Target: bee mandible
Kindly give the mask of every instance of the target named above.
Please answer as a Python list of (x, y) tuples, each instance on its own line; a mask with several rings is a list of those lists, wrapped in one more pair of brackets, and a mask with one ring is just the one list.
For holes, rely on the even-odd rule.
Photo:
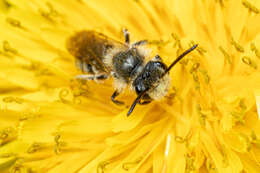
[(76, 66), (84, 73), (76, 76), (77, 79), (88, 80), (104, 80), (112, 76), (114, 79), (114, 86), (115, 90), (110, 99), (116, 104), (125, 104), (115, 98), (128, 86), (129, 86), (136, 92), (137, 96), (126, 115), (129, 116), (137, 104), (145, 105), (149, 103), (153, 100), (158, 100), (165, 96), (168, 92), (170, 85), (170, 79), (169, 72), (175, 64), (181, 60), (186, 55), (195, 49), (198, 45), (194, 45), (179, 56), (171, 63), (169, 67), (163, 62), (161, 57), (157, 55), (147, 62), (146, 59), (149, 55), (149, 51), (142, 46), (149, 42), (146, 40), (141, 40), (130, 44), (129, 32), (125, 29), (123, 30), (125, 41), (124, 43), (112, 39), (101, 33), (96, 32), (92, 30), (86, 30), (80, 31), (69, 37), (66, 43), (66, 47), (68, 51), (76, 60)]

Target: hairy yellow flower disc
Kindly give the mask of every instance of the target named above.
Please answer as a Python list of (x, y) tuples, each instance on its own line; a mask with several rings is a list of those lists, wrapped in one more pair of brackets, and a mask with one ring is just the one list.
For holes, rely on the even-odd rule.
[[(88, 0), (0, 0), (0, 172), (7, 173), (75, 173), (193, 173), (197, 172), (224, 173), (260, 173), (260, 21), (260, 1), (254, 0)], [(127, 28), (132, 42), (143, 40), (149, 40), (146, 49), (150, 51), (151, 58), (158, 54), (168, 66), (184, 51), (197, 43), (197, 48), (173, 68), (170, 74), (171, 82), (169, 93), (161, 99), (146, 105), (138, 105), (129, 117), (125, 116), (137, 95), (128, 88), (117, 98), (125, 102), (125, 105), (115, 105), (110, 98), (114, 91), (113, 78), (100, 82), (75, 80), (75, 76), (82, 73), (75, 67), (75, 58), (67, 51), (66, 44), (69, 37), (81, 30), (93, 30), (104, 34), (117, 41), (124, 42), (123, 28)]]

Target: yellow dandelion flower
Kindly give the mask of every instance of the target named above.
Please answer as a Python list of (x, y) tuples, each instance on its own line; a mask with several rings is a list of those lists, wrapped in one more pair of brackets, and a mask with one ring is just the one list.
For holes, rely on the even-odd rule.
[[(207, 1), (201, 0), (127, 0), (123, 1), (117, 0), (52, 0), (0, 0), (0, 114), (0, 172), (37, 172), (124, 173), (177, 173), (200, 172), (238, 173), (242, 172), (253, 173), (260, 173), (260, 23), (260, 2), (255, 0), (211, 0)], [(93, 81), (81, 82), (74, 80), (74, 76), (81, 74), (74, 65), (75, 60), (66, 49), (66, 41), (74, 33), (81, 30), (95, 30), (119, 41), (123, 40), (122, 28), (127, 28), (131, 35), (131, 41), (147, 39), (153, 56), (158, 53), (166, 64), (170, 64), (177, 56), (192, 45), (198, 43), (199, 47), (174, 67), (171, 73), (171, 86), (167, 96), (146, 106), (137, 106), (131, 116), (127, 117), (128, 107), (115, 105), (109, 100), (114, 89), (112, 78), (100, 84)], [(129, 106), (135, 97), (129, 90), (118, 97)]]

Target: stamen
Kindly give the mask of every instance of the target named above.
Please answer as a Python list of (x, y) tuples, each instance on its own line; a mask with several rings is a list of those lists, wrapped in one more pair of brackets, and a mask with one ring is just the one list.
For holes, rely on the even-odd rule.
[(12, 7), (12, 4), (7, 0), (3, 0), (3, 4), (8, 8)]
[(255, 51), (256, 49), (256, 47), (254, 43), (251, 43), (250, 47), (251, 49), (251, 51)]
[(3, 40), (3, 48), (4, 52), (9, 53), (7, 52), (11, 53), (16, 54), (14, 55), (18, 54), (18, 51), (10, 46), (9, 42), (5, 40), (4, 42)]
[(253, 129), (251, 132), (251, 138), (253, 141), (258, 139), (257, 138), (257, 137)]
[(232, 63), (230, 55), (220, 46), (219, 45), (219, 49), (222, 53), (229, 64), (231, 65)]
[(247, 146), (247, 151), (249, 152), (252, 148), (252, 143), (250, 142), (250, 138), (246, 135), (242, 133), (239, 134), (239, 139), (242, 141), (246, 142)]
[(240, 101), (238, 106), (232, 113), (231, 111), (232, 118), (233, 116), (234, 123), (239, 123), (243, 125), (245, 124), (245, 122), (244, 117), (246, 112), (246, 108), (247, 108), (244, 102), (244, 99), (240, 99)]
[(190, 68), (190, 73), (196, 72), (199, 68), (200, 67), (200, 63), (194, 63), (191, 69)]
[(260, 60), (260, 52), (256, 47), (254, 43), (251, 43), (251, 47), (250, 45), (252, 51), (256, 53), (255, 54)]
[(134, 167), (139, 163), (140, 163), (143, 158), (141, 157), (138, 158), (134, 161), (133, 162), (129, 162), (123, 163), (122, 168), (127, 171), (132, 168)]
[(61, 151), (62, 147), (66, 146), (66, 143), (65, 142), (61, 140), (61, 136), (62, 135), (58, 134), (54, 137), (55, 144), (54, 149), (54, 151), (57, 155), (61, 153)]
[(249, 12), (254, 12), (252, 13), (258, 14), (259, 12), (260, 11), (256, 8), (258, 7), (256, 7), (252, 4), (246, 0), (242, 0), (242, 4), (245, 5), (243, 6), (249, 10)]
[(148, 41), (148, 44), (152, 45), (156, 45), (158, 48), (159, 49), (163, 46), (167, 45), (169, 42), (170, 41), (165, 41), (161, 39), (162, 40), (152, 40)]
[(255, 69), (257, 69), (257, 64), (253, 61), (252, 61), (250, 57), (246, 56), (245, 55), (242, 59), (243, 63), (244, 63)]
[(6, 20), (7, 23), (14, 27), (21, 28), (19, 29), (24, 29), (25, 31), (25, 27), (23, 27), (20, 21), (13, 18), (7, 17)]
[(242, 97), (242, 99), (240, 99), (239, 104), (240, 109), (241, 107), (241, 110), (245, 111), (247, 107), (245, 103), (245, 101)]
[(102, 161), (104, 162), (100, 162), (97, 167), (97, 173), (104, 173), (107, 165), (110, 164), (110, 161)]
[(195, 83), (195, 89), (199, 90), (200, 89), (200, 85), (199, 78), (197, 73), (193, 72), (192, 75), (193, 75), (193, 79)]
[(21, 104), (25, 101), (22, 99), (17, 97), (9, 96), (8, 97), (4, 97), (3, 100), (3, 102), (8, 103), (14, 102), (18, 104)]
[(244, 48), (236, 42), (235, 41), (232, 36), (231, 39), (231, 43), (235, 48), (236, 50), (242, 53), (244, 52)]
[(187, 140), (186, 139), (179, 136), (175, 136), (175, 141), (179, 143), (183, 143)]
[(199, 72), (202, 73), (203, 76), (206, 84), (209, 84), (210, 80), (210, 78), (206, 70), (204, 70), (200, 69)]
[(59, 95), (60, 101), (64, 103), (69, 103), (69, 101), (65, 99), (69, 94), (69, 90), (64, 88), (60, 90)]
[[(182, 48), (179, 36), (175, 33), (173, 33), (171, 35), (174, 40), (175, 40), (175, 44), (174, 42), (173, 48), (178, 47), (178, 48)], [(194, 44), (193, 43), (193, 45), (194, 45)]]
[(201, 107), (198, 103), (197, 107), (197, 111), (199, 115), (199, 121), (201, 126), (205, 126), (206, 124), (206, 120), (207, 116), (206, 115), (202, 113), (201, 108)]
[(222, 0), (216, 0), (217, 4), (218, 2), (223, 9), (224, 6), (224, 1)]
[(194, 156), (185, 155), (187, 156), (185, 156), (186, 160), (186, 169), (185, 167), (186, 171), (187, 172), (191, 172), (195, 170), (195, 168), (194, 164), (195, 160)]
[(223, 145), (221, 145), (221, 147), (220, 151), (223, 157), (223, 160), (222, 161), (225, 168), (229, 166), (229, 162), (227, 154), (227, 150), (225, 146)]
[(17, 137), (17, 131), (12, 127), (8, 127), (3, 129), (0, 131), (0, 146), (9, 142), (13, 140)]
[(48, 1), (46, 4), (47, 8), (48, 6), (48, 11), (44, 10), (40, 8), (38, 11), (42, 17), (46, 18), (48, 20), (53, 23), (56, 23), (56, 20), (54, 20), (58, 17), (60, 17), (60, 14), (53, 8), (52, 3), (51, 5)]
[(82, 101), (79, 97), (74, 97), (73, 100), (73, 104), (78, 105), (79, 105), (83, 102)]
[(211, 159), (209, 157), (206, 161), (206, 167), (209, 172), (217, 172), (217, 169), (215, 165)]
[(34, 143), (28, 148), (27, 153), (32, 154), (30, 153), (34, 153), (39, 150), (43, 148), (43, 144), (42, 143), (38, 143), (36, 142)]
[(251, 137), (250, 135), (251, 139), (250, 140), (252, 144), (256, 144), (254, 145), (260, 149), (260, 141), (257, 137), (253, 129), (251, 132)]
[(10, 168), (9, 173), (22, 173), (26, 171), (27, 173), (26, 169), (22, 164), (23, 161), (21, 160), (17, 160), (14, 165)]
[(18, 155), (14, 153), (4, 153), (0, 155), (0, 159), (3, 158), (16, 157)]

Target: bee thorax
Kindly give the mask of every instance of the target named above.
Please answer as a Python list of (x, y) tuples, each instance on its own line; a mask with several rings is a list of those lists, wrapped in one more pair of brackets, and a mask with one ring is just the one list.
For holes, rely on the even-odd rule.
[(127, 83), (131, 82), (136, 75), (141, 71), (144, 61), (144, 57), (138, 53), (137, 49), (133, 48), (123, 51), (119, 52), (113, 56), (112, 62), (114, 71), (116, 75), (115, 77), (119, 78)]

